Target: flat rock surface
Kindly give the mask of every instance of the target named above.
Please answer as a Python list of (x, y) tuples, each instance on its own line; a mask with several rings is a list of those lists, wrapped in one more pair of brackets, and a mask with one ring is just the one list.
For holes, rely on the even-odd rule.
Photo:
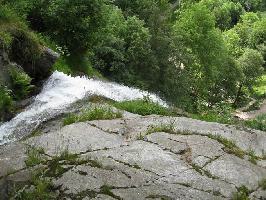
[[(60, 196), (65, 199), (108, 199), (133, 199), (174, 199), (187, 200), (196, 199), (200, 200), (231, 199), (240, 187), (244, 186), (249, 190), (250, 199), (266, 199), (265, 191), (260, 187), (259, 183), (266, 178), (266, 171), (263, 156), (266, 151), (266, 132), (240, 129), (236, 127), (213, 123), (199, 121), (182, 117), (140, 116), (127, 113), (124, 118), (111, 120), (100, 120), (73, 124), (29, 139), (0, 148), (0, 186), (8, 178), (16, 177), (14, 173), (23, 172), (27, 168), (24, 162), (27, 158), (26, 145), (43, 150), (50, 160), (66, 151), (77, 156), (76, 160), (69, 163), (63, 161), (59, 164), (65, 169), (60, 175), (52, 177), (52, 182)], [(228, 151), (223, 143), (209, 135), (216, 136), (234, 142), (236, 146), (244, 152), (244, 156), (240, 157), (232, 151)], [(253, 151), (256, 156), (257, 164), (251, 161), (249, 151)], [(157, 128), (164, 125), (171, 125), (172, 131), (165, 130)]]

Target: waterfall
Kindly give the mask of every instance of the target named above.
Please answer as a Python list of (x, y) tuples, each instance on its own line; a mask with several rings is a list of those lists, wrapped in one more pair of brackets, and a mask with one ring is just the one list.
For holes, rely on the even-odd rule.
[(106, 82), (99, 80), (91, 79), (84, 77), (71, 77), (61, 72), (55, 71), (44, 85), (40, 94), (36, 96), (34, 102), (29, 106), (23, 112), (19, 114), (10, 121), (5, 123), (0, 126), (0, 145), (3, 144), (20, 139), (28, 133), (32, 131), (41, 123), (53, 118), (62, 113), (72, 104), (86, 97), (94, 95), (102, 96), (117, 101), (140, 99), (146, 96), (149, 96), (151, 100), (165, 106), (167, 104), (157, 96), (141, 90), (117, 84), (117, 83)]

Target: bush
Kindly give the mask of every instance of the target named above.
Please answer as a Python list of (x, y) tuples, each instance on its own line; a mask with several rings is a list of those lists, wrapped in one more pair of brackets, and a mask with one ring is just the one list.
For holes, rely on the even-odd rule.
[(257, 129), (259, 130), (266, 131), (266, 114), (263, 114), (259, 116), (252, 120), (246, 121), (245, 120), (245, 125), (253, 129)]
[(34, 86), (30, 84), (32, 79), (24, 72), (23, 71), (12, 68), (11, 68), (9, 72), (10, 72), (12, 88), (14, 97), (16, 100), (20, 100), (26, 97), (30, 93)]
[(144, 116), (147, 115), (155, 114), (160, 115), (164, 115), (169, 116), (174, 115), (174, 112), (169, 109), (162, 106), (157, 103), (154, 103), (149, 100), (145, 100), (145, 99), (143, 100), (137, 100), (118, 102), (114, 103), (113, 105), (118, 108), (122, 110), (126, 110), (126, 111)]
[(232, 113), (233, 110), (229, 105), (225, 104), (221, 104), (219, 105), (211, 108), (207, 108), (205, 107), (200, 109), (199, 113), (195, 113), (191, 115), (192, 118), (210, 122), (215, 122), (227, 124), (233, 124), (235, 123), (235, 119), (233, 118)]
[(105, 120), (110, 119), (121, 118), (122, 117), (122, 113), (118, 111), (115, 111), (108, 107), (109, 108), (103, 107), (94, 107), (96, 108), (86, 110), (81, 112), (80, 114), (70, 114), (65, 118), (63, 122), (64, 126), (79, 122), (89, 121), (94, 120)]
[(12, 97), (10, 95), (10, 91), (6, 88), (2, 86), (0, 86), (0, 121), (4, 120), (4, 114), (9, 113), (12, 109)]

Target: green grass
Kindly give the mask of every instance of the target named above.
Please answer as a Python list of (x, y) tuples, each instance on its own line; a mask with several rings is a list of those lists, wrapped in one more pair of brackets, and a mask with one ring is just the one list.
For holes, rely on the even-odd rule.
[(242, 187), (238, 188), (238, 192), (234, 194), (232, 200), (250, 200), (248, 196), (249, 196), (249, 191), (247, 187), (245, 186), (240, 186)]
[(15, 191), (12, 192), (11, 197), (10, 199), (23, 200), (34, 200), (32, 199), (41, 200), (53, 200), (57, 199), (56, 194), (52, 191), (54, 191), (52, 183), (50, 179), (44, 177), (45, 169), (41, 168), (36, 170), (36, 171), (32, 173), (31, 178), (29, 182), (30, 185), (25, 186), (20, 190), (16, 188), (15, 187)]
[(91, 109), (85, 110), (78, 114), (69, 114), (66, 118), (65, 117), (63, 122), (64, 126), (79, 122), (89, 121), (96, 120), (105, 120), (110, 119), (121, 118), (122, 117), (122, 113), (119, 111), (114, 111), (112, 108), (108, 107), (96, 107)]
[(45, 151), (41, 148), (29, 147), (27, 150), (27, 154), (28, 156), (25, 162), (25, 163), (27, 167), (33, 167), (42, 163), (43, 161), (43, 159), (42, 155), (44, 152)]
[(266, 131), (266, 114), (263, 114), (259, 116), (254, 119), (250, 120), (244, 122), (245, 126), (249, 127), (253, 129), (261, 130), (262, 131)]
[(159, 132), (164, 132), (172, 134), (176, 134), (175, 130), (174, 129), (174, 121), (173, 123), (165, 124), (158, 125), (156, 126), (152, 126), (147, 130), (146, 135), (148, 135), (152, 133)]
[(205, 107), (201, 109), (198, 113), (194, 113), (190, 116), (194, 119), (196, 119), (209, 122), (216, 122), (226, 124), (235, 124), (236, 122), (236, 121), (232, 115), (233, 110), (231, 106), (227, 104), (223, 104), (216, 107), (210, 108)]
[(66, 74), (71, 75), (73, 74), (73, 71), (72, 70), (66, 62), (64, 58), (62, 57), (60, 57), (53, 66), (52, 71), (57, 71), (62, 72)]
[(122, 110), (126, 110), (126, 111), (144, 116), (146, 115), (150, 115), (154, 114), (158, 115), (173, 116), (174, 114), (175, 113), (171, 110), (160, 105), (156, 103), (154, 103), (149, 100), (143, 100), (139, 99), (141, 100), (137, 100), (118, 102), (114, 103), (113, 105), (118, 108)]

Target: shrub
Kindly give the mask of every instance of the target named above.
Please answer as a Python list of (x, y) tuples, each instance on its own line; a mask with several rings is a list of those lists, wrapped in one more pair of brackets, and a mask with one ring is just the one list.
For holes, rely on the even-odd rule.
[(157, 103), (152, 102), (149, 100), (141, 100), (142, 99), (138, 100), (126, 101), (121, 102), (117, 102), (113, 104), (114, 106), (122, 110), (126, 110), (126, 111), (144, 116), (153, 114), (170, 116), (175, 114), (171, 111), (171, 110), (162, 106)]
[(6, 88), (2, 86), (0, 86), (0, 121), (5, 119), (2, 118), (4, 118), (4, 114), (10, 112), (12, 109), (12, 97), (10, 95), (10, 91)]
[(225, 104), (221, 104), (211, 108), (207, 108), (205, 107), (201, 109), (200, 109), (199, 113), (195, 113), (191, 115), (192, 118), (210, 122), (215, 122), (227, 124), (234, 124), (235, 122), (235, 120), (231, 114), (233, 110), (229, 105)]
[(73, 123), (80, 122), (95, 120), (103, 120), (110, 119), (121, 118), (122, 117), (122, 113), (118, 111), (115, 111), (110, 108), (102, 107), (94, 107), (96, 108), (86, 110), (82, 112), (79, 114), (69, 114), (64, 120), (64, 125), (69, 125)]
[(20, 100), (26, 97), (28, 97), (27, 96), (33, 88), (33, 85), (31, 85), (31, 81), (32, 79), (24, 72), (23, 71), (12, 68), (11, 68), (9, 72), (10, 72), (12, 86), (14, 98), (17, 100)]
[(259, 116), (254, 119), (246, 121), (245, 120), (245, 125), (251, 128), (260, 130), (265, 131), (266, 131), (266, 114), (263, 114)]

